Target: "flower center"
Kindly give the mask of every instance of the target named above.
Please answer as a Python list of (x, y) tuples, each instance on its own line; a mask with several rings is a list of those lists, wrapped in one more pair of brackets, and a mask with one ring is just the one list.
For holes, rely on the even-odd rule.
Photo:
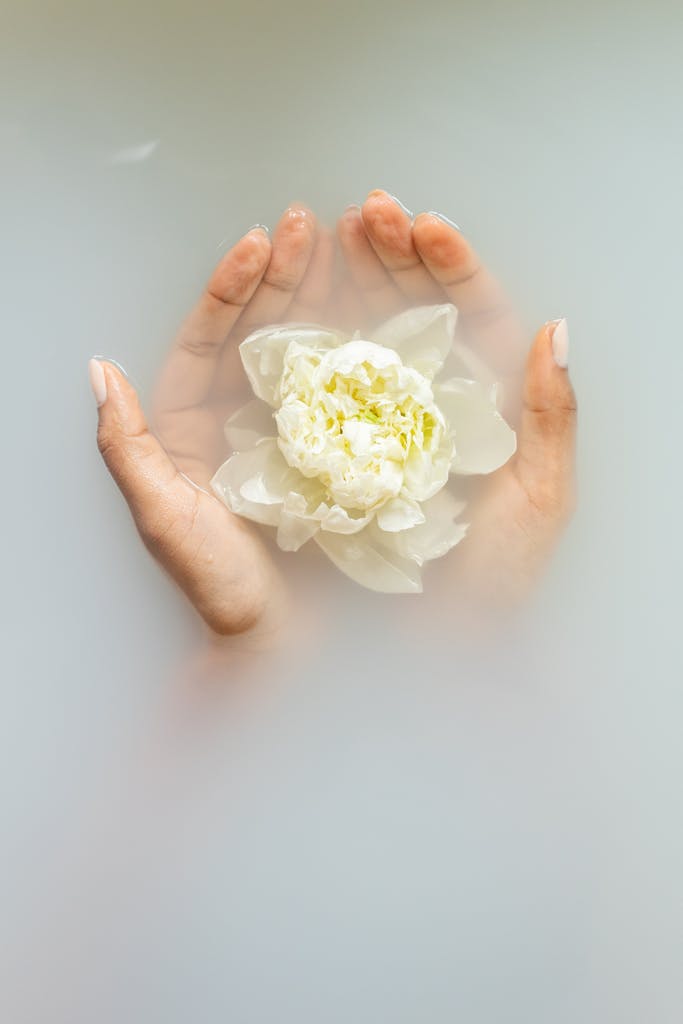
[(428, 461), (440, 451), (445, 431), (444, 420), (436, 406), (429, 381), (416, 370), (403, 366), (397, 352), (369, 342), (356, 340), (327, 351), (316, 351), (292, 341), (287, 349), (280, 386), (281, 406), (276, 415), (280, 448), (287, 462), (308, 477), (315, 477), (323, 484), (331, 500), (345, 507), (370, 511), (403, 491), (407, 470), (416, 459)]

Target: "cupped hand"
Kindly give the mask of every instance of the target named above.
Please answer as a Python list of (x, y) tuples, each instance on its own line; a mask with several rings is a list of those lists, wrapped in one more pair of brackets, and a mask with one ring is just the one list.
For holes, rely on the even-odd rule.
[(226, 454), (223, 426), (228, 415), (240, 404), (246, 383), (239, 361), (238, 343), (255, 328), (276, 321), (317, 319), (329, 296), (335, 244), (330, 232), (318, 226), (312, 211), (296, 203), (286, 210), (270, 239), (264, 228), (253, 228), (220, 260), (195, 308), (182, 325), (162, 373), (154, 399), (154, 433), (150, 429), (133, 387), (113, 362), (99, 359), (90, 363), (91, 380), (98, 404), (98, 445), (107, 466), (129, 506), (140, 535), (155, 558), (178, 583), (214, 634), (246, 640), (248, 646), (269, 646), (284, 627), (285, 587), (256, 528), (231, 512), (209, 490), (209, 480)]
[(220, 261), (199, 301), (181, 327), (157, 386), (151, 432), (132, 386), (113, 362), (93, 360), (91, 377), (99, 408), (98, 442), (106, 464), (127, 501), (144, 542), (162, 566), (178, 582), (214, 634), (233, 638), (249, 647), (270, 646), (285, 627), (286, 590), (257, 528), (229, 511), (208, 488), (211, 477), (225, 456), (224, 422), (249, 396), (237, 346), (250, 332), (268, 323), (314, 321), (353, 330), (374, 324), (409, 306), (450, 301), (459, 309), (458, 332), (507, 384), (510, 401), (504, 411), (518, 429), (518, 452), (503, 468), (485, 480), (471, 511), (469, 535), (443, 563), (449, 578), (464, 591), (498, 597), (519, 595), (535, 582), (568, 520), (574, 503), (574, 452), (576, 404), (566, 368), (566, 322), (548, 322), (537, 333), (523, 369), (527, 333), (499, 284), (481, 263), (460, 230), (438, 214), (426, 213), (414, 218), (387, 193), (375, 191), (361, 207), (349, 208), (338, 223), (338, 239), (344, 259), (341, 280), (335, 277), (334, 239), (305, 206), (291, 205), (278, 223), (272, 241), (261, 227), (250, 230)]
[(575, 448), (577, 405), (567, 368), (568, 334), (566, 320), (548, 321), (538, 330), (530, 346), (527, 333), (512, 303), (490, 271), (485, 267), (458, 227), (437, 213), (421, 213), (415, 218), (388, 192), (372, 191), (362, 207), (349, 207), (336, 226), (350, 281), (365, 315), (380, 320), (417, 304), (451, 302), (459, 309), (458, 336), (483, 359), (504, 384), (504, 414), (517, 430), (517, 452), (501, 469), (482, 481), (464, 516), (471, 522), (467, 537), (442, 563), (434, 562), (432, 571), (445, 577), (464, 595), (499, 604), (522, 597), (535, 585), (572, 514), (575, 502)]

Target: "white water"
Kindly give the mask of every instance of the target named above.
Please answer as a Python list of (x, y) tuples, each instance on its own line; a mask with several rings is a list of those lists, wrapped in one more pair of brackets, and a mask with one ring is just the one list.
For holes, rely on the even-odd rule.
[[(9, 1022), (372, 1021), (674, 1022), (681, 1002), (681, 716), (679, 480), (681, 157), (679, 122), (683, 13), (662, 0), (639, 12), (611, 2), (551, 8), (544, 4), (315, 4), (94, 3), (3, 3), (0, 106), (4, 389), (2, 768), (2, 1017)], [(143, 550), (95, 448), (95, 413), (85, 374), (88, 356), (101, 352), (122, 362), (145, 396), (180, 318), (193, 302), (222, 246), (300, 197), (328, 219), (378, 185), (398, 194), (413, 210), (438, 209), (455, 219), (518, 297), (532, 324), (566, 314), (572, 333), (572, 375), (580, 400), (580, 509), (535, 607), (517, 627), (474, 653), (449, 636), (430, 650), (388, 603), (340, 583), (321, 594), (334, 627), (313, 663), (285, 666), (280, 677), (175, 704), (173, 681), (199, 641), (194, 617)]]

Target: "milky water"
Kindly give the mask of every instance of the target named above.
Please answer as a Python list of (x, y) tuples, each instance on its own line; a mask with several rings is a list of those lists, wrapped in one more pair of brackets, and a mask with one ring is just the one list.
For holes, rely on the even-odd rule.
[[(619, 4), (343, 5), (100, 3), (2, 3), (2, 255), (4, 386), (2, 769), (2, 1020), (13, 1021), (268, 1021), (671, 1022), (679, 1020), (682, 930), (679, 582), (679, 382), (682, 366), (678, 310), (681, 222), (680, 53), (683, 15), (672, 2), (639, 9)], [(272, 224), (291, 199), (305, 200), (328, 222), (376, 186), (395, 192), (413, 211), (439, 209), (456, 221), (510, 288), (531, 325), (567, 315), (571, 334), (571, 372), (580, 403), (579, 511), (534, 602), (514, 619), (474, 637), (458, 629), (458, 615), (435, 635), (393, 599), (365, 593), (333, 574), (317, 578), (307, 642), (256, 678), (205, 688), (182, 684), (202, 635), (184, 600), (147, 556), (98, 454), (86, 363), (97, 352), (119, 360), (147, 400), (168, 345), (220, 253), (254, 223)]]

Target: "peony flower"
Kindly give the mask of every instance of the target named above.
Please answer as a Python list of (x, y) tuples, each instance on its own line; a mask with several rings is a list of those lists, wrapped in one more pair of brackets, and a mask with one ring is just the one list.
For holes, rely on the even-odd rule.
[(227, 420), (225, 433), (234, 453), (215, 474), (211, 487), (234, 513), (276, 528), (279, 548), (293, 552), (312, 538), (340, 570), (365, 587), (385, 592), (421, 592), (421, 565), (446, 553), (465, 536), (467, 526), (457, 520), (465, 505), (448, 487), (449, 475), (487, 474), (502, 466), (515, 451), (516, 436), (497, 410), (498, 389), (488, 370), (465, 346), (454, 342), (457, 309), (449, 304), (411, 309), (385, 322), (365, 339), (313, 324), (273, 326), (252, 333), (240, 345), (241, 360), (256, 397)]

